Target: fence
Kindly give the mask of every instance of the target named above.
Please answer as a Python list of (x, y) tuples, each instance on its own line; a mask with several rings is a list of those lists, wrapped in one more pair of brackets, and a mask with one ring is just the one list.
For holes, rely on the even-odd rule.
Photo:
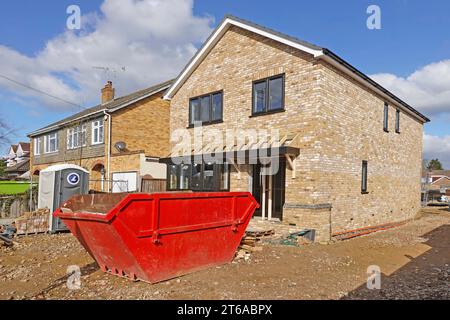
[(0, 218), (16, 218), (20, 216), (25, 212), (33, 211), (37, 206), (37, 183), (33, 183), (33, 189), (32, 202), (30, 196), (30, 183), (18, 183), (6, 181), (0, 183)]
[(166, 191), (166, 180), (164, 179), (142, 179), (141, 182), (141, 187), (140, 189), (142, 193), (150, 193)]
[(0, 196), (0, 218), (16, 218), (20, 216), (25, 212), (31, 211), (37, 207), (37, 197), (33, 198), (33, 202), (32, 207), (34, 208), (30, 208), (30, 201), (27, 195), (12, 195), (8, 196)]

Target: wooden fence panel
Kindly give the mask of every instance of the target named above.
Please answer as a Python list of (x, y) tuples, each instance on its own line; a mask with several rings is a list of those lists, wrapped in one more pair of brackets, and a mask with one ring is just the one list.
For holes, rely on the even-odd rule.
[(162, 192), (166, 191), (166, 180), (164, 179), (142, 179), (141, 182), (141, 192), (144, 193), (149, 193)]

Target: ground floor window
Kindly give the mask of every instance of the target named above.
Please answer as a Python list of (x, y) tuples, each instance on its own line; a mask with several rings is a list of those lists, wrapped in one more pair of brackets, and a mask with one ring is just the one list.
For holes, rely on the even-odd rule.
[(179, 190), (208, 191), (227, 191), (230, 189), (229, 180), (229, 164), (205, 163), (196, 163), (192, 164), (168, 165), (168, 172), (167, 189), (172, 191)]

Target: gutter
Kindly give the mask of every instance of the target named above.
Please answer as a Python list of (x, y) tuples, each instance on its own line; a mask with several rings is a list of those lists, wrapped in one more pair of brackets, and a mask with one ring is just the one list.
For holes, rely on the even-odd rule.
[(60, 128), (69, 123), (76, 122), (82, 119), (87, 118), (88, 118), (97, 114), (101, 114), (101, 113), (106, 111), (108, 109), (103, 109), (92, 113), (67, 121), (44, 129), (40, 129), (30, 133), (27, 136), (31, 138), (41, 134), (53, 131)]

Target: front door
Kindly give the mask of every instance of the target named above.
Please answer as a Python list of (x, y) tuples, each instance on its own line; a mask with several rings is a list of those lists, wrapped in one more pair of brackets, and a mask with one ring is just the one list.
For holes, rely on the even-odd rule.
[(253, 165), (253, 178), (252, 191), (253, 195), (260, 205), (259, 209), (255, 211), (255, 215), (269, 220), (276, 219), (282, 220), (283, 207), (285, 199), (285, 174), (286, 164), (285, 159), (280, 157), (279, 170), (275, 175), (264, 175), (260, 164)]

